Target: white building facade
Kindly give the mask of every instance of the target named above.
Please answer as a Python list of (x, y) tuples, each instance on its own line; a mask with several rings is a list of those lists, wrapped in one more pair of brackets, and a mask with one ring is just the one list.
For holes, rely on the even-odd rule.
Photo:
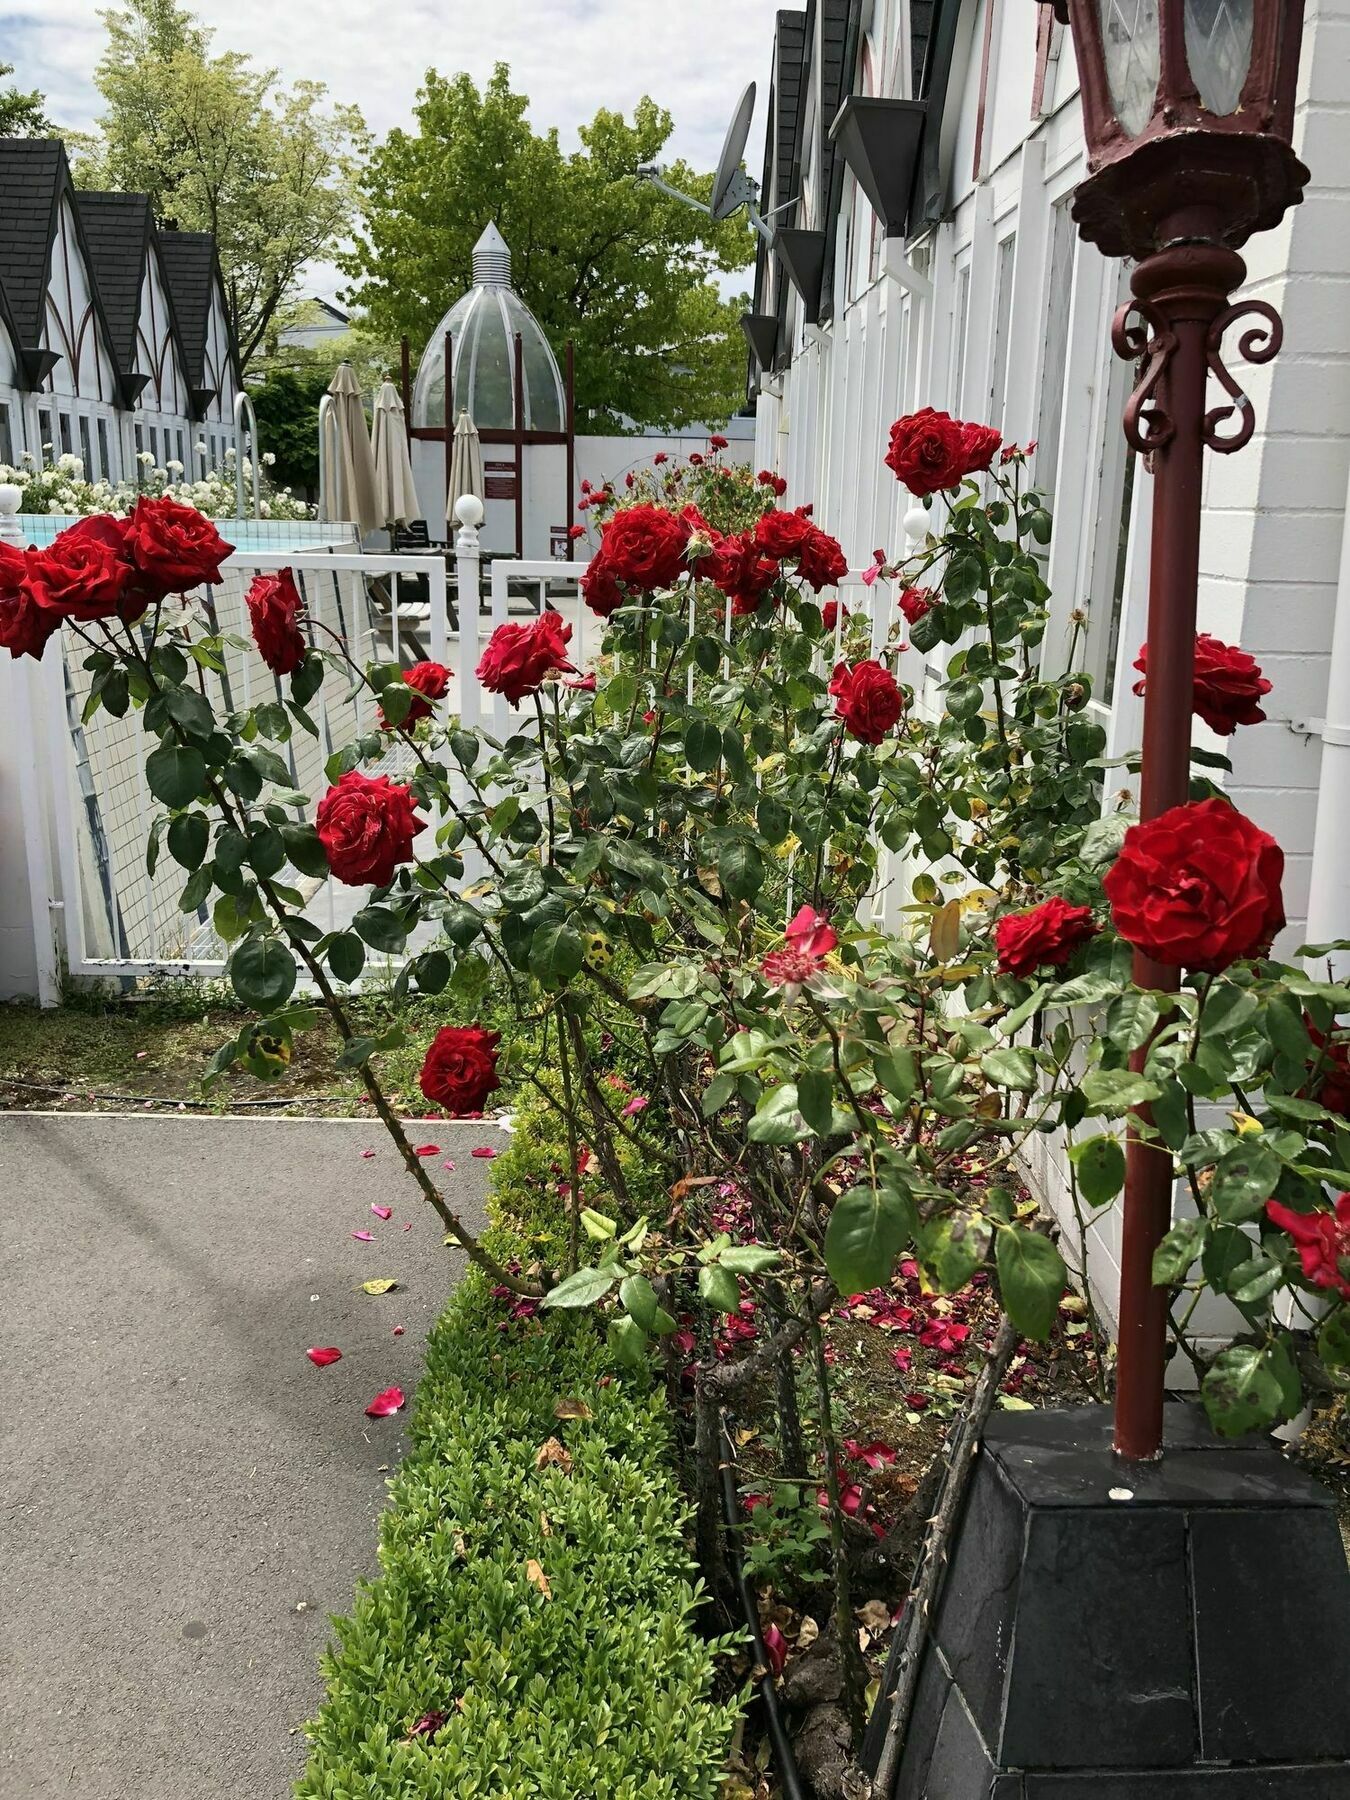
[[(1054, 598), (1044, 658), (1063, 669), (1072, 609), (1088, 612), (1086, 663), (1112, 758), (1138, 746), (1142, 716), (1131, 666), (1145, 637), (1152, 476), (1124, 441), (1120, 419), (1134, 371), (1110, 350), (1110, 319), (1127, 290), (1127, 270), (1078, 240), (1068, 204), (1086, 169), (1075, 61), (1067, 31), (1033, 0), (815, 0), (802, 12), (778, 14), (763, 204), (796, 202), (777, 250), (761, 249), (754, 312), (746, 321), (758, 400), (757, 462), (787, 477), (789, 503), (814, 502), (818, 520), (840, 538), (855, 569), (877, 548), (904, 550), (903, 516), (913, 503), (882, 463), (890, 421), (925, 404), (1000, 428), (1006, 440), (1037, 443), (1033, 471), (1056, 515), (1047, 576)], [(1285, 322), (1284, 350), (1270, 365), (1246, 369), (1231, 345), (1228, 358), (1255, 405), (1256, 435), (1243, 451), (1207, 461), (1199, 604), (1199, 627), (1252, 652), (1273, 684), (1266, 723), (1230, 739), (1232, 800), (1284, 846), (1289, 927), (1278, 949), (1350, 935), (1350, 792), (1339, 766), (1350, 750), (1343, 686), (1350, 677), (1350, 540), (1346, 528), (1350, 423), (1350, 0), (1308, 0), (1295, 147), (1313, 172), (1303, 205), (1245, 247), (1249, 294), (1274, 304)], [(883, 110), (893, 192), (867, 193), (828, 135), (851, 96), (910, 103)], [(1092, 1239), (1094, 1281), (1109, 1312), (1114, 1304), (1119, 1221), (1113, 1208)], [(899, 677), (935, 700), (946, 654), (907, 651)], [(1052, 1205), (1061, 1199), (1054, 1142), (1044, 1139), (1028, 1173)], [(1340, 677), (1328, 686), (1337, 622)]]

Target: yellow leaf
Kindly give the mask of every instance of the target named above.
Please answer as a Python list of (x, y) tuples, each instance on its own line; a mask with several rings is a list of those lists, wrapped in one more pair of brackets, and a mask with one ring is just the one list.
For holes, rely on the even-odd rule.
[(1241, 1135), (1249, 1135), (1263, 1133), (1264, 1127), (1260, 1121), (1240, 1110), (1231, 1110), (1229, 1116), (1235, 1130)]
[(397, 1280), (390, 1278), (369, 1280), (361, 1284), (362, 1290), (369, 1295), (377, 1296), (385, 1294), (395, 1289), (398, 1285)]
[(535, 1559), (529, 1559), (526, 1570), (527, 1579), (537, 1586), (545, 1599), (551, 1599), (552, 1591), (550, 1583), (540, 1564)]
[(961, 909), (960, 900), (954, 899), (945, 904), (934, 916), (930, 928), (930, 945), (935, 958), (944, 963), (951, 962), (959, 948)]
[(578, 1419), (587, 1419), (593, 1416), (591, 1408), (584, 1400), (577, 1398), (570, 1398), (559, 1401), (554, 1408), (555, 1415), (559, 1420)]

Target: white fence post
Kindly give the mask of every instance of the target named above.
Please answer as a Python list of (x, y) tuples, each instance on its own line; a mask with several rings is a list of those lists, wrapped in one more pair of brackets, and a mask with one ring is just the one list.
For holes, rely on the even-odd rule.
[(476, 674), (481, 603), (481, 551), (479, 533), (485, 510), (482, 501), (471, 493), (457, 498), (453, 512), (459, 526), (455, 542), (459, 659), (458, 678), (461, 722), (470, 730), (480, 724), (480, 697)]
[(0, 540), (22, 548), (23, 534), (18, 522), (18, 514), (22, 499), (22, 489), (16, 484), (0, 484)]

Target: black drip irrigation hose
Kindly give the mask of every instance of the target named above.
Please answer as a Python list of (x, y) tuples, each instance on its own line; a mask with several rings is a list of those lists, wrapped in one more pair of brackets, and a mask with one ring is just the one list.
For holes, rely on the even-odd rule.
[(754, 1593), (740, 1554), (739, 1535), (741, 1525), (735, 1475), (735, 1465), (727, 1414), (720, 1414), (721, 1446), (720, 1473), (729, 1560), (740, 1597), (757, 1664), (764, 1671), (757, 1684), (763, 1705), (768, 1733), (783, 1786), (784, 1800), (806, 1800), (790, 1742), (779, 1708), (774, 1678), (764, 1645)]

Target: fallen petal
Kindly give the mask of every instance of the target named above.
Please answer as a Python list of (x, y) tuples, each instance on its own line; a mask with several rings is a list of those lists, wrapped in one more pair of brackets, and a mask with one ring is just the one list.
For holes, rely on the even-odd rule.
[(391, 1415), (404, 1407), (406, 1403), (402, 1388), (393, 1386), (376, 1395), (365, 1410), (368, 1417), (383, 1417)]
[(397, 1336), (403, 1335), (405, 1331), (405, 1327), (402, 1325), (397, 1325), (392, 1328), (392, 1335)]
[(443, 1164), (444, 1168), (452, 1172), (456, 1170), (456, 1165), (453, 1160), (447, 1159)]
[(370, 1209), (374, 1215), (383, 1220), (387, 1220), (391, 1218), (393, 1209), (389, 1206), (372, 1203)]
[(472, 1150), (471, 1154), (473, 1158), (486, 1160), (495, 1159), (498, 1154), (497, 1150), (489, 1146), (481, 1146)]
[(352, 1238), (358, 1241), (369, 1243), (374, 1241), (373, 1234), (368, 1231), (356, 1231), (351, 1233)]
[(446, 1723), (448, 1715), (442, 1711), (434, 1710), (426, 1713), (411, 1727), (408, 1735), (410, 1739), (422, 1736), (434, 1736)]
[(433, 1144), (427, 1144), (416, 1147), (414, 1154), (420, 1158), (426, 1158), (438, 1155), (440, 1154), (440, 1146)]
[(403, 1225), (403, 1230), (406, 1232), (411, 1231), (413, 1227), (412, 1221), (406, 1221)]
[(375, 1150), (369, 1148), (362, 1151), (361, 1154), (362, 1159), (373, 1159), (376, 1154)]
[(338, 1347), (312, 1347), (306, 1350), (307, 1357), (318, 1367), (325, 1367), (341, 1359), (342, 1353)]

